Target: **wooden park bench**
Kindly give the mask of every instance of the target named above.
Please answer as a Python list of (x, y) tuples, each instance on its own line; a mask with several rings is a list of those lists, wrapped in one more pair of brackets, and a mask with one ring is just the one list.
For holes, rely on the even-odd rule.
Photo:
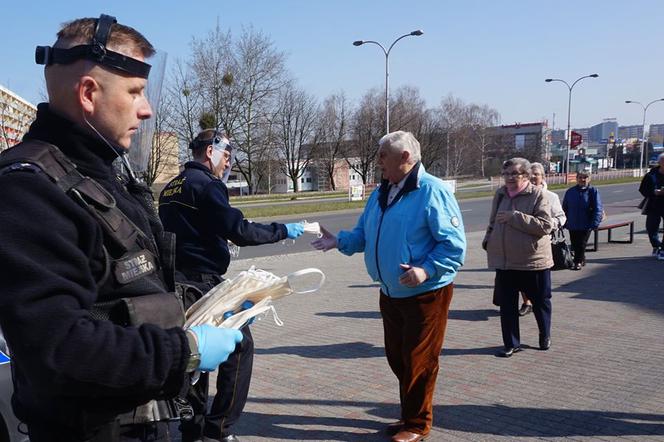
[[(593, 231), (593, 241), (592, 248), (586, 249), (593, 252), (598, 250), (599, 236), (599, 231), (608, 231), (608, 243), (633, 243), (634, 233), (634, 221), (629, 221), (619, 222), (608, 224), (601, 224), (598, 228)], [(623, 227), (629, 227), (629, 240), (618, 240), (612, 239), (612, 230), (618, 228)]]

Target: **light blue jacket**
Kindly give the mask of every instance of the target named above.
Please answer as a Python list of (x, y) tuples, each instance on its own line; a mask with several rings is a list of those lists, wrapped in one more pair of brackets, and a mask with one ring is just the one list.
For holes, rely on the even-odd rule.
[[(382, 290), (388, 296), (402, 298), (413, 296), (448, 285), (452, 282), (465, 257), (466, 242), (460, 209), (452, 192), (437, 178), (425, 172), (424, 168), (418, 163), (406, 180), (403, 188), (391, 204), (387, 206), (388, 185), (385, 181), (372, 193), (356, 226), (352, 231), (341, 231), (338, 235), (338, 250), (347, 255), (363, 251), (367, 271), (374, 281), (380, 282)], [(425, 282), (413, 288), (399, 284), (399, 277), (404, 272), (400, 267), (401, 263), (423, 268), (429, 277)]]

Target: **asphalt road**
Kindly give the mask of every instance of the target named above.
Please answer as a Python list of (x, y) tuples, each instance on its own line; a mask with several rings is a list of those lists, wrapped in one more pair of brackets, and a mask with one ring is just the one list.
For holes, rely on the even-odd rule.
[[(641, 201), (637, 183), (628, 183), (602, 186), (598, 187), (607, 216), (637, 211), (636, 205)], [(283, 222), (291, 222), (305, 219), (310, 222), (317, 221), (332, 232), (336, 232), (353, 228), (362, 209), (348, 211), (301, 215), (294, 217), (285, 217), (278, 219), (255, 220), (262, 222), (278, 221)], [(259, 246), (241, 248), (239, 258), (243, 259), (263, 256), (284, 255), (312, 250), (309, 243), (315, 237), (305, 234), (295, 241), (291, 240), (286, 240), (279, 243)], [(485, 229), (487, 222), (492, 198), (486, 197), (459, 201), (462, 213), (466, 232), (472, 232)], [(556, 191), (562, 200), (565, 190)]]

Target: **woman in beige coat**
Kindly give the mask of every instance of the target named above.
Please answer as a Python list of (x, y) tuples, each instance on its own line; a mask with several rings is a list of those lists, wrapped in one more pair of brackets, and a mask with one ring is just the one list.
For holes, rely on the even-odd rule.
[(549, 203), (541, 188), (534, 186), (530, 181), (531, 166), (527, 159), (513, 158), (503, 163), (502, 174), (506, 184), (499, 188), (494, 196), (488, 228), (482, 244), (487, 253), (489, 269), (496, 269), (496, 293), (500, 301), (501, 325), (504, 347), (497, 355), (503, 357), (510, 357), (516, 352), (520, 351), (520, 340), (518, 306), (520, 290), (533, 302), (533, 310), (539, 329), (539, 348), (546, 351), (550, 347), (551, 309), (551, 284), (550, 269), (553, 265), (549, 235), (553, 224)]

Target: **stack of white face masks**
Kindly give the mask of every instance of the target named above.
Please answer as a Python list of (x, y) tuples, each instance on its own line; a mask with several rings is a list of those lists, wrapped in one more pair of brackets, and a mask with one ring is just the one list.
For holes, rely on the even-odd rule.
[[(212, 289), (204, 296), (187, 310), (185, 328), (191, 327), (195, 325), (206, 324), (221, 327), (238, 329), (251, 319), (265, 315), (271, 311), (277, 325), (284, 325), (277, 315), (273, 305), (273, 301), (293, 293), (303, 294), (315, 292), (321, 287), (325, 279), (323, 272), (318, 269), (310, 268), (301, 270), (280, 278), (273, 274), (256, 268), (252, 266), (249, 270), (242, 272), (235, 277), (224, 281)], [(300, 280), (314, 276), (318, 281), (310, 287), (298, 290), (294, 290), (293, 286), (300, 286)], [(247, 305), (247, 300), (254, 305), (249, 308), (244, 309), (242, 304)]]

